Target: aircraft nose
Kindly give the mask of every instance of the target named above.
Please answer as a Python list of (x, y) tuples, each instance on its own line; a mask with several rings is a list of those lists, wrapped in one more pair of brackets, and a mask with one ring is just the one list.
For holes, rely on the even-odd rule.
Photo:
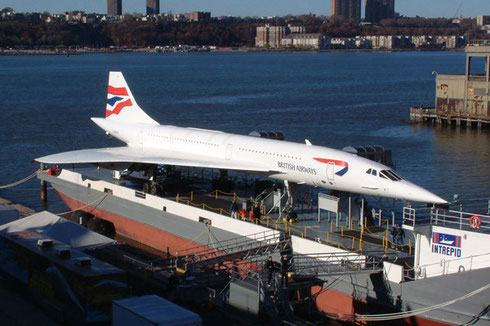
[(428, 191), (427, 192), (424, 196), (426, 199), (424, 202), (435, 204), (448, 204), (448, 201), (447, 201), (440, 197)]
[(427, 190), (421, 187), (414, 184), (411, 184), (411, 185), (410, 189), (408, 193), (412, 200), (419, 202), (422, 202), (436, 204), (446, 204), (449, 202)]

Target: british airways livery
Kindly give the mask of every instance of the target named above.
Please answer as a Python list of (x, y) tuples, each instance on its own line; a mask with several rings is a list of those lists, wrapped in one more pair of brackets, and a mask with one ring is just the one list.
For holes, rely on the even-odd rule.
[(37, 158), (36, 161), (48, 164), (72, 164), (76, 163), (113, 164), (159, 164), (232, 170), (265, 176), (295, 184), (304, 184), (341, 191), (413, 201), (437, 204), (446, 204), (445, 200), (423, 188), (406, 180), (389, 167), (344, 151), (312, 145), (307, 139), (304, 144), (250, 136), (239, 135), (204, 129), (161, 125), (145, 113), (137, 104), (121, 72), (110, 72), (106, 111), (106, 118), (91, 118), (96, 124), (112, 136), (124, 142), (126, 146), (71, 151)]

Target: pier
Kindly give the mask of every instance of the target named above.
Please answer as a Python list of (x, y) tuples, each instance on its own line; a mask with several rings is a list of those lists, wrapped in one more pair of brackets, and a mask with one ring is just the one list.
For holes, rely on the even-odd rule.
[(490, 46), (469, 46), (465, 49), (466, 55), (466, 71), (464, 75), (454, 75), (438, 74), (435, 70), (432, 74), (436, 74), (435, 103), (435, 107), (410, 107), (410, 120), (413, 122), (425, 122), (439, 126), (451, 126), (481, 129), (489, 127), (490, 119)]
[(418, 107), (410, 107), (410, 121), (414, 123), (424, 123), (436, 126), (445, 127), (443, 126), (472, 129), (486, 129), (490, 128), (490, 118), (482, 118), (478, 116), (446, 114), (438, 112), (436, 108)]

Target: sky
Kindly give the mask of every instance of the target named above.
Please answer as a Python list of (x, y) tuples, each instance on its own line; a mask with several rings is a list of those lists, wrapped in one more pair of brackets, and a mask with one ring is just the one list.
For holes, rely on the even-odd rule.
[[(312, 14), (330, 16), (331, 0), (250, 0), (246, 1), (240, 0), (160, 0), (160, 9), (162, 13), (185, 13), (195, 11), (209, 11), (213, 17), (222, 16), (284, 16), (288, 14)], [(475, 17), (481, 15), (490, 15), (490, 0), (395, 0), (395, 11), (404, 16), (412, 17), (416, 16), (427, 17), (453, 17), (462, 15), (464, 17)], [(107, 12), (107, 0), (0, 0), (0, 9), (10, 7), (19, 12), (40, 12), (61, 13), (71, 10), (80, 10), (90, 13), (94, 12), (103, 14)], [(123, 13), (146, 13), (146, 0), (122, 0)], [(364, 7), (364, 0), (362, 0), (362, 7)]]

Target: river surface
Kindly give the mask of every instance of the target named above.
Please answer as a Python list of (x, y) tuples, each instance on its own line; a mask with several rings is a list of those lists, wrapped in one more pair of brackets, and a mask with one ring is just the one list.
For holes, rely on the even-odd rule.
[[(39, 164), (31, 162), (34, 158), (58, 152), (78, 149), (122, 145), (118, 141), (109, 139), (89, 118), (104, 116), (108, 73), (111, 69), (122, 71), (138, 103), (151, 116), (160, 123), (214, 129), (246, 135), (251, 131), (283, 131), (290, 141), (303, 142), (306, 137), (314, 144), (341, 149), (349, 145), (379, 145), (392, 150), (397, 169), (406, 178), (447, 199), (458, 193), (463, 200), (490, 198), (490, 131), (460, 130), (409, 124), (409, 107), (413, 105), (434, 106), (435, 73), (464, 73), (465, 56), (463, 52), (351, 52), (346, 53), (231, 53), (103, 54), (64, 56), (0, 56), (0, 166), (2, 170), (0, 185), (5, 185), (25, 177), (37, 169)], [(37, 209), (41, 208), (38, 179), (34, 179), (12, 190), (0, 190), (0, 196)], [(64, 208), (55, 194), (50, 192), (50, 209), (56, 213)]]

